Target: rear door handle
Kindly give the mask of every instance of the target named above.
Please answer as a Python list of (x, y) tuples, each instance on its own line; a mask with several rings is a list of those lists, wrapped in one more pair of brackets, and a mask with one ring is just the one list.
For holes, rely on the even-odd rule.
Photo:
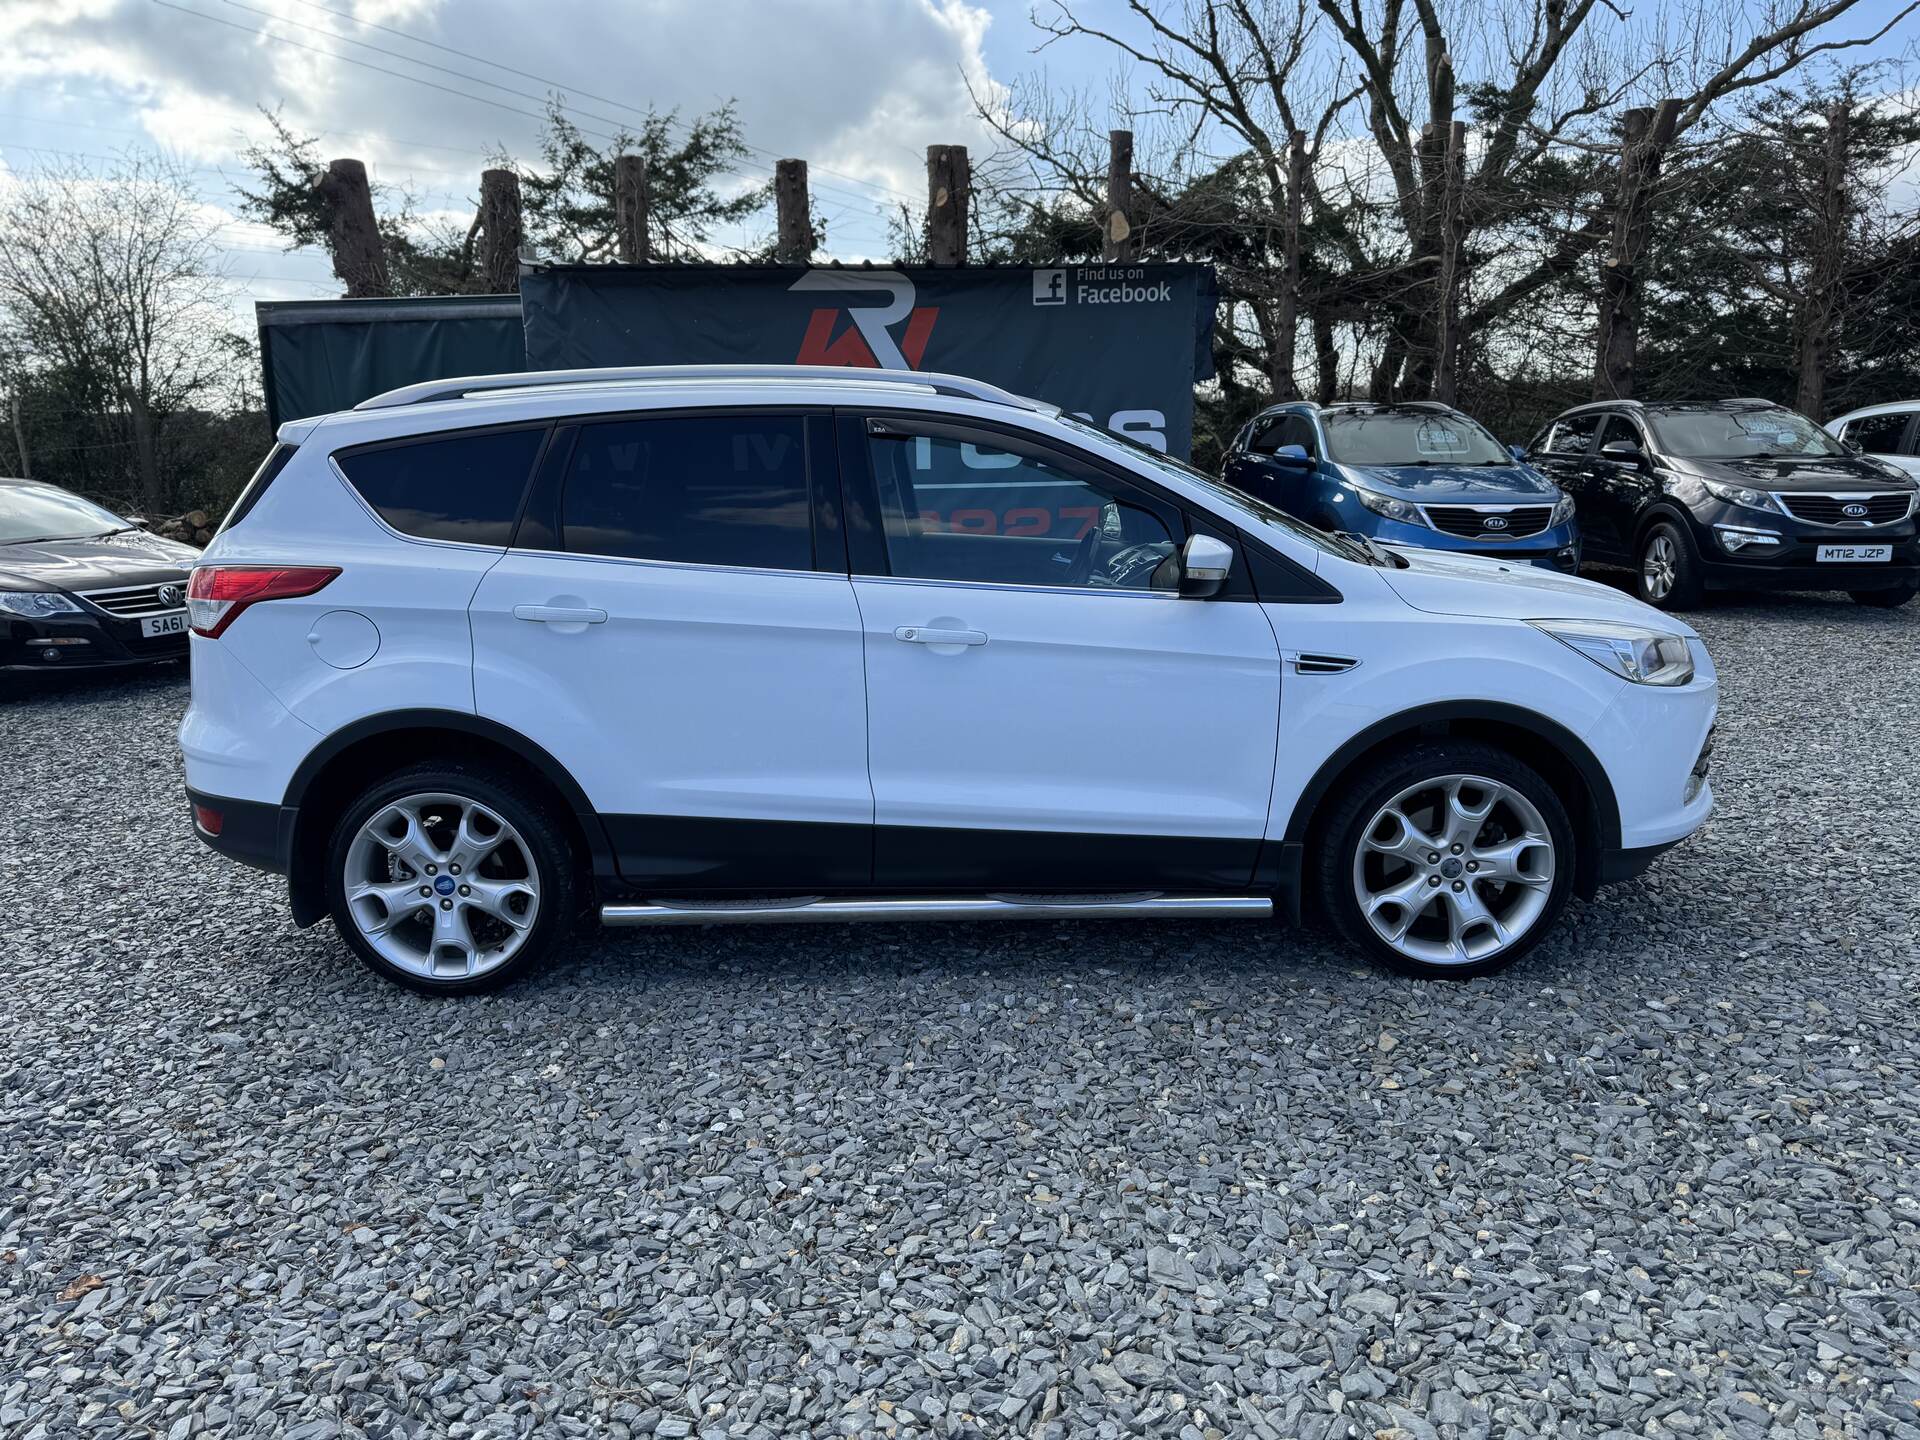
[(894, 638), (906, 642), (939, 645), (981, 646), (988, 642), (988, 635), (982, 631), (963, 629), (944, 629), (913, 626), (904, 626), (894, 629)]
[(513, 610), (514, 617), (519, 620), (560, 624), (604, 624), (608, 618), (607, 612), (599, 608), (544, 605), (516, 605)]

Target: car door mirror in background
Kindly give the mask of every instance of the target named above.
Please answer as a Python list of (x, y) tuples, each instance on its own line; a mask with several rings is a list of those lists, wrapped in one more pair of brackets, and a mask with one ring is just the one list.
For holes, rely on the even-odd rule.
[(1602, 458), (1620, 463), (1638, 466), (1645, 463), (1645, 456), (1637, 444), (1630, 440), (1617, 440), (1609, 442), (1602, 447), (1601, 454)]
[(1316, 463), (1303, 446), (1296, 444), (1287, 444), (1279, 447), (1271, 454), (1270, 458), (1281, 465), (1296, 468), (1310, 468)]
[(1203, 599), (1211, 597), (1221, 589), (1230, 574), (1234, 551), (1229, 544), (1211, 535), (1195, 533), (1189, 536), (1182, 549), (1179, 593), (1182, 598)]

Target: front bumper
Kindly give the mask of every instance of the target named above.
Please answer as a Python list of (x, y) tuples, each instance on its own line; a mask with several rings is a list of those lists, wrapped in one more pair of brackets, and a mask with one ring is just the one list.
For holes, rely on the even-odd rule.
[(1512, 540), (1495, 541), (1482, 537), (1464, 537), (1416, 524), (1393, 520), (1367, 512), (1370, 523), (1354, 527), (1381, 543), (1470, 555), (1567, 573), (1577, 573), (1581, 553), (1577, 525), (1570, 521), (1530, 536)]
[(29, 619), (0, 611), (0, 671), (54, 673), (71, 670), (112, 668), (188, 658), (189, 638), (185, 633), (155, 637), (143, 637), (139, 620), (110, 618), (88, 611), (84, 613)]
[[(1788, 516), (1717, 503), (1696, 511), (1692, 536), (1706, 583), (1716, 589), (1866, 591), (1896, 588), (1920, 582), (1920, 543), (1912, 519), (1893, 525), (1833, 527), (1811, 525)], [(1883, 562), (1820, 562), (1816, 557), (1821, 545), (1890, 545), (1891, 558)], [(1776, 543), (1758, 544), (1729, 539), (1757, 533), (1778, 535)]]
[(1656, 854), (1693, 834), (1705, 823), (1714, 805), (1709, 769), (1718, 705), (1718, 677), (1704, 646), (1696, 639), (1690, 642), (1696, 669), (1694, 681), (1678, 688), (1623, 683), (1620, 693), (1583, 738), (1612, 781), (1620, 831), (1617, 852), (1602, 857), (1602, 880), (1627, 877), (1641, 858), (1648, 864)]

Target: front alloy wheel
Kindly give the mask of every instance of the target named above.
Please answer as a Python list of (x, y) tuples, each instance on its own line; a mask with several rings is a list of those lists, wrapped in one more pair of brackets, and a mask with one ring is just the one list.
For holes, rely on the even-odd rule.
[(1493, 958), (1531, 930), (1546, 910), (1555, 877), (1555, 848), (1544, 817), (1519, 790), (1485, 776), (1450, 774), (1408, 785), (1374, 813), (1353, 858), (1353, 882), (1357, 904), (1376, 937), (1409, 960), (1422, 965), (1463, 965)]
[(1417, 745), (1384, 761), (1337, 804), (1321, 830), (1320, 893), (1325, 912), (1342, 933), (1392, 967), (1407, 973), (1458, 978), (1487, 973), (1514, 960), (1546, 935), (1570, 894), (1575, 862), (1573, 825), (1559, 796), (1541, 775), (1509, 753), (1480, 741), (1454, 740)]

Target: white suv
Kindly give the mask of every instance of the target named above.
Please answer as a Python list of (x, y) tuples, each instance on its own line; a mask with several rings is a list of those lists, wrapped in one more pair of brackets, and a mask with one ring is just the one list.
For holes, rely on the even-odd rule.
[(1387, 964), (1423, 974), (1483, 974), (1538, 943), (1570, 896), (1634, 874), (1705, 821), (1717, 681), (1701, 641), (1682, 623), (1597, 584), (1486, 559), (1393, 548), (1314, 530), (1193, 469), (1041, 405), (956, 376), (788, 367), (721, 367), (483, 377), (419, 385), (287, 427), (191, 576), (193, 700), (180, 732), (195, 827), (213, 849), (288, 876), (295, 923), (326, 917), (367, 965), (402, 984), (437, 993), (490, 988), (550, 955), (585, 913), (617, 925), (975, 917), (1318, 916)]

